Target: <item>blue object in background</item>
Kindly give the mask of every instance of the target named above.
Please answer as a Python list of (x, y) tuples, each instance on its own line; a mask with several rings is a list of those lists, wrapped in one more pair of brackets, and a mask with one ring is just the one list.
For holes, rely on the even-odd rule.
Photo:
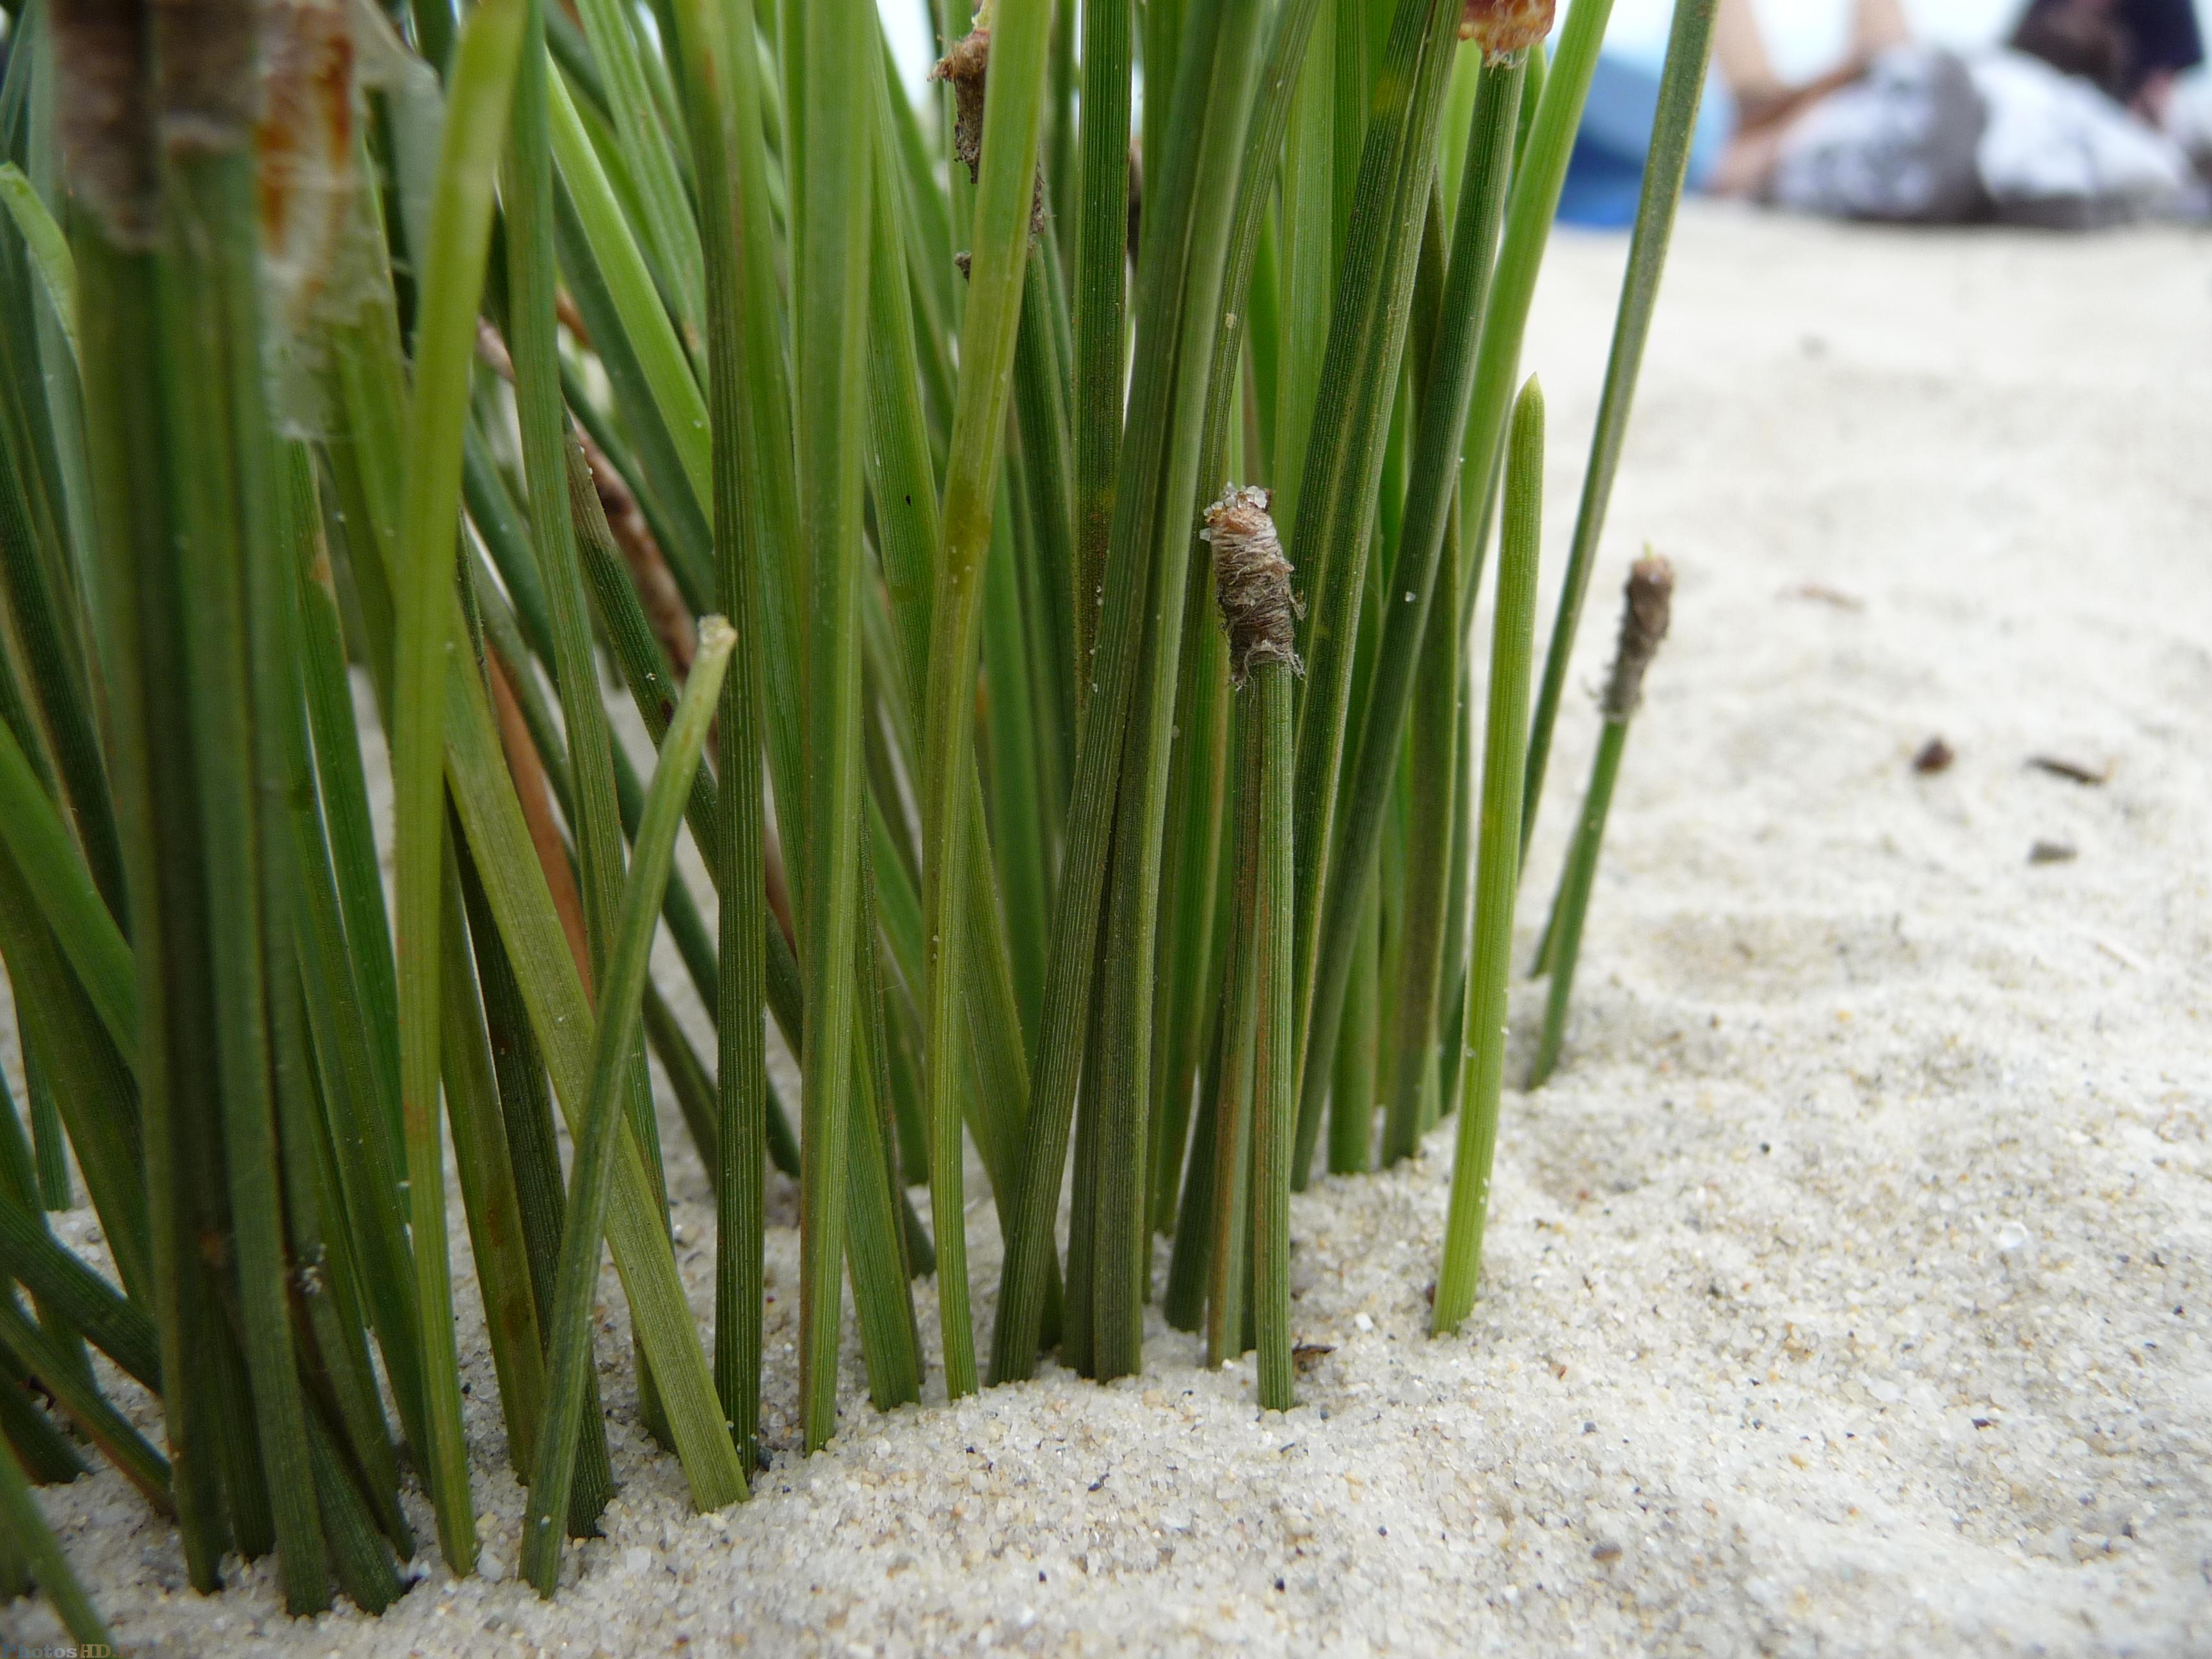
[[(1634, 221), (1660, 84), (1660, 59), (1606, 50), (1595, 65), (1557, 215), (1561, 222), (1598, 228), (1627, 228)], [(1686, 189), (1699, 190), (1713, 172), (1733, 124), (1733, 102), (1718, 77), (1710, 77), (1701, 105), (1688, 162)]]

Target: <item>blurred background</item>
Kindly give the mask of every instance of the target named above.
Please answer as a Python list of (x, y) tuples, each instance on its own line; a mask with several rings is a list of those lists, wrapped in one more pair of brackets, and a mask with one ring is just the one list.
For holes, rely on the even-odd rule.
[[(1849, 0), (1753, 0), (1755, 11), (1778, 70), (1785, 75), (1808, 79), (1844, 52), (1850, 34)], [(2004, 39), (2022, 9), (2022, 0), (1903, 0), (1903, 11), (1918, 38), (1959, 49), (1991, 46)], [(1615, 0), (1607, 33), (1608, 50), (1658, 59), (1662, 51), (1673, 9), (1671, 0)], [(919, 88), (938, 52), (927, 16), (928, 0), (883, 0), (882, 9), (909, 83)], [(2212, 0), (2192, 0), (2200, 24), (2212, 25)], [(1573, 0), (1561, 6), (1562, 21)]]
[[(2212, 0), (1723, 0), (1689, 187), (1832, 218), (1941, 223), (1997, 221), (2080, 229), (2149, 218), (2212, 221), (2212, 88), (2203, 45), (2212, 31)], [(1592, 87), (1560, 218), (1589, 227), (1627, 227), (1634, 216), (1644, 155), (1674, 8), (1673, 0), (1613, 0), (1601, 68)], [(904, 76), (918, 94), (939, 50), (930, 28), (931, 0), (882, 0)], [(1562, 24), (1577, 0), (1559, 0)]]

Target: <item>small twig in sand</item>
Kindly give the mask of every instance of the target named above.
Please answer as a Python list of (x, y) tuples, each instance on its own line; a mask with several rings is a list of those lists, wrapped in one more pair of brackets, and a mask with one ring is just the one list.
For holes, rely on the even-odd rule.
[(2031, 756), (2026, 763), (2027, 766), (2087, 787), (2100, 787), (2109, 781), (2112, 769), (2109, 763), (2101, 767), (2094, 767), (2063, 757), (2039, 754)]
[(1863, 599), (1825, 584), (1808, 581), (1785, 590), (1782, 597), (1818, 602), (1841, 610), (1856, 612), (1862, 611), (1866, 608)]

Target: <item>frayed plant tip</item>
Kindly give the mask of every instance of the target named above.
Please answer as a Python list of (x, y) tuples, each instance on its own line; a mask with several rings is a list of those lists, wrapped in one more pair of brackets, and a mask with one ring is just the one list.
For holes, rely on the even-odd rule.
[[(972, 185), (979, 180), (990, 53), (989, 7), (978, 9), (975, 28), (933, 67), (929, 77), (951, 86), (955, 101), (952, 145), (954, 158), (965, 165)], [(1042, 234), (1047, 219), (1043, 177), (1041, 161), (1032, 195), (1030, 230), (1032, 238)], [(956, 255), (963, 278), (968, 275), (967, 254)]]
[(285, 335), (305, 335), (337, 269), (349, 231), (355, 188), (353, 151), (356, 140), (353, 38), (345, 9), (332, 0), (272, 0), (262, 17), (264, 97), (254, 134), (264, 266)]
[(1486, 62), (1493, 64), (1536, 44), (1550, 34), (1554, 21), (1555, 0), (1465, 0), (1459, 31), (1461, 40), (1475, 44), (1482, 52)]
[(1664, 557), (1648, 553), (1634, 563), (1626, 583), (1621, 628), (1613, 665), (1603, 696), (1602, 708), (1607, 720), (1625, 720), (1632, 716), (1640, 703), (1644, 678), (1669, 626), (1674, 577), (1673, 567)]
[(1218, 606), (1229, 635), (1231, 682), (1243, 686), (1255, 665), (1270, 660), (1285, 663), (1294, 674), (1304, 672), (1294, 647), (1295, 623), (1304, 609), (1290, 586), (1293, 568), (1285, 555), (1271, 512), (1273, 492), (1264, 488), (1231, 485), (1206, 512), (1201, 538), (1213, 548)]
[(955, 105), (952, 144), (954, 157), (966, 166), (972, 184), (978, 179), (990, 50), (990, 30), (980, 17), (976, 28), (961, 40), (933, 68), (930, 78), (945, 82), (952, 88)]

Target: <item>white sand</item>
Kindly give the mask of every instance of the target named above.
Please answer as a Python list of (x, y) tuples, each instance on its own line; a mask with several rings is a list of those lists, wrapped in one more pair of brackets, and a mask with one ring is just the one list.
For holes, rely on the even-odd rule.
[[(1103, 1390), (1068, 1377), (878, 1418), (848, 1370), (845, 1436), (810, 1462), (781, 1453), (750, 1504), (708, 1519), (690, 1514), (675, 1463), (641, 1449), (619, 1367), (608, 1372), (622, 1496), (556, 1604), (511, 1582), (519, 1507), (479, 1340), (469, 1363), (488, 1577), (425, 1582), (384, 1619), (284, 1620), (263, 1567), (212, 1600), (183, 1591), (178, 1548), (111, 1474), (44, 1496), (121, 1641), (144, 1653), (314, 1655), (708, 1652), (1158, 1651), (2175, 1655), (2212, 1651), (2212, 919), (2206, 717), (2212, 690), (2212, 243), (2164, 230), (2086, 239), (1844, 230), (1697, 207), (1685, 214), (1577, 672), (1586, 689), (1602, 667), (1622, 567), (1647, 537), (1681, 568), (1676, 623), (1629, 755), (1593, 915), (1568, 1065), (1545, 1091), (1508, 1097), (1485, 1299), (1459, 1339), (1423, 1334), (1449, 1164), (1449, 1129), (1400, 1173), (1322, 1184), (1294, 1205), (1298, 1333), (1334, 1346), (1287, 1417), (1255, 1412), (1249, 1367), (1205, 1373), (1188, 1338), (1154, 1328), (1143, 1378)], [(1528, 353), (1553, 395), (1553, 567), (1563, 554), (1624, 244), (1561, 234)], [(705, 1318), (711, 1217), (696, 1167), (673, 1172), (696, 1305)], [(773, 1433), (791, 1441), (790, 1301), (771, 1308)], [(1540, 911), (1569, 811), (1552, 796), (1526, 908)], [(1563, 739), (1559, 781), (1578, 790), (1594, 720), (1581, 697)], [(2025, 769), (2039, 751), (2113, 769), (2101, 788)], [(1909, 757), (1939, 732), (1959, 757), (1942, 775), (1915, 776)], [(985, 1204), (975, 1214), (981, 1319), (998, 1257)], [(19, 1605), (0, 1629), (33, 1640), (54, 1627)], [(793, 1285), (789, 1228), (771, 1239), (771, 1272)], [(2029, 865), (2038, 838), (2071, 843), (2074, 862)]]

